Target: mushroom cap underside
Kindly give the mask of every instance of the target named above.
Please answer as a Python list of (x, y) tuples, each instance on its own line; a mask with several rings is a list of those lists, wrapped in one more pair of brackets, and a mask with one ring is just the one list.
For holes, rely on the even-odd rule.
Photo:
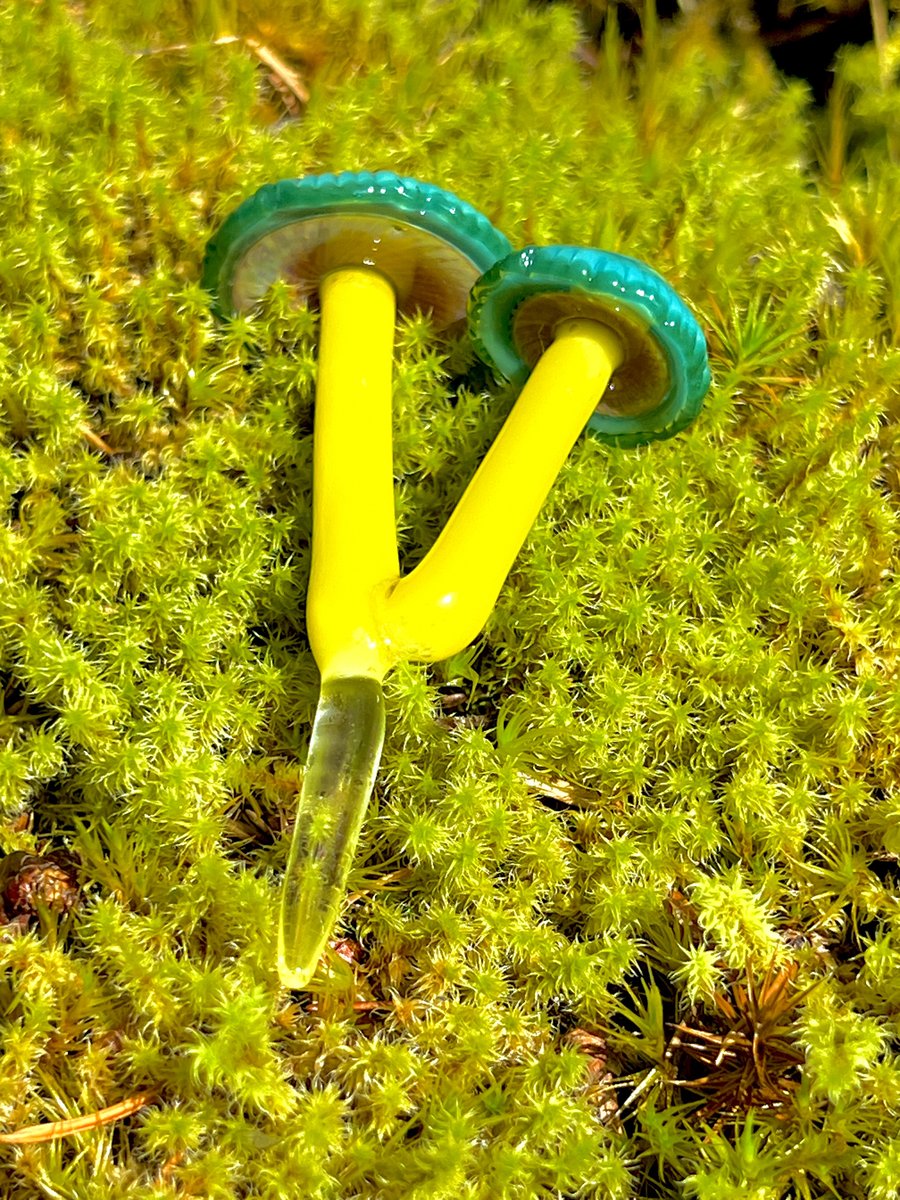
[(376, 269), (393, 284), (400, 313), (428, 312), (439, 329), (463, 319), (470, 287), (497, 259), (509, 253), (510, 243), (480, 212), (451, 193), (432, 185), (386, 172), (345, 173), (284, 180), (263, 187), (231, 213), (207, 247), (202, 280), (222, 316), (246, 311), (259, 302), (273, 283), (282, 278), (292, 287), (299, 303), (316, 303), (320, 280), (330, 272), (348, 267)]
[(563, 321), (576, 318), (596, 321), (614, 330), (622, 343), (623, 358), (588, 423), (588, 431), (605, 441), (626, 446), (673, 435), (695, 419), (710, 382), (705, 339), (697, 321), (669, 284), (642, 262), (620, 255), (579, 246), (528, 247), (497, 262), (473, 288), (469, 309), (469, 329), (479, 355), (501, 375), (522, 386)]

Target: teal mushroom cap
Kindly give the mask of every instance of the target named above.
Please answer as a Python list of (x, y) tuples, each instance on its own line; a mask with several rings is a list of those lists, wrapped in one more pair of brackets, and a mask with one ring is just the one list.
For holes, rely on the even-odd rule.
[(563, 321), (576, 318), (597, 321), (614, 330), (623, 345), (623, 359), (588, 422), (587, 431), (604, 442), (628, 447), (675, 435), (696, 417), (711, 382), (704, 334), (690, 310), (660, 275), (636, 259), (602, 250), (570, 246), (528, 247), (496, 262), (473, 288), (469, 304), (469, 331), (478, 354), (500, 375), (521, 387)]
[(344, 268), (367, 267), (385, 275), (394, 287), (399, 313), (427, 312), (440, 330), (464, 319), (469, 291), (478, 278), (511, 249), (509, 241), (477, 209), (443, 188), (386, 171), (313, 175), (266, 184), (234, 210), (208, 244), (201, 283), (212, 294), (214, 307), (221, 317), (252, 309), (276, 280), (285, 280), (293, 287), (299, 303), (316, 303), (319, 282), (327, 273)]

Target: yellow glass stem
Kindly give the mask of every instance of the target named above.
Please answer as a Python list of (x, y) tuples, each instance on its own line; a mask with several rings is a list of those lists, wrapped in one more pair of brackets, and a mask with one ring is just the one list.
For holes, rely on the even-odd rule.
[(354, 268), (327, 275), (320, 292), (322, 310), (314, 440), (313, 560), (307, 604), (307, 626), (322, 685), (282, 890), (278, 938), (278, 971), (285, 987), (305, 987), (310, 982), (338, 915), (381, 754), (384, 734), (383, 675), (400, 658), (439, 660), (462, 650), (479, 632), (549, 490), (622, 356), (617, 335), (597, 322), (564, 321), (431, 551), (409, 577), (399, 579), (392, 483), (391, 387), (395, 297), (390, 284), (375, 271)]
[(392, 446), (392, 370), (396, 309), (395, 294), (389, 281), (374, 269), (341, 269), (326, 276), (320, 286), (321, 315), (314, 433), (312, 562), (306, 615), (309, 640), (323, 679), (363, 675), (381, 680), (389, 664), (372, 614), (375, 589), (396, 579), (399, 571), (394, 512)]
[(436, 662), (460, 651), (477, 636), (490, 614), (505, 579), (559, 471), (603, 393), (622, 356), (621, 342), (612, 330), (594, 321), (570, 320), (559, 325), (555, 339), (541, 357), (502, 428), (431, 550), (412, 573), (384, 591), (378, 618), (395, 656)]

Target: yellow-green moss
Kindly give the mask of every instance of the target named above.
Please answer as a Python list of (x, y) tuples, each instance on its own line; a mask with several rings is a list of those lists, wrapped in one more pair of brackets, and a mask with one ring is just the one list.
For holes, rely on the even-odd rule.
[[(898, 1140), (900, 756), (897, 419), (900, 414), (900, 168), (891, 159), (900, 95), (865, 49), (845, 57), (830, 111), (813, 114), (802, 86), (778, 80), (759, 49), (719, 39), (710, 5), (646, 36), (632, 67), (613, 31), (601, 47), (580, 47), (577, 10), (564, 5), (366, 0), (245, 8), (102, 3), (11, 3), (0, 19), (0, 696), (0, 850), (66, 848), (78, 859), (83, 902), (66, 918), (50, 910), (0, 941), (0, 1121), (6, 1129), (94, 1111), (149, 1088), (157, 1097), (140, 1115), (72, 1139), (0, 1154), (0, 1190), (12, 1200), (30, 1197), (523, 1198), (893, 1196), (900, 1183)], [(341, 930), (356, 964), (310, 995), (278, 992), (272, 941), (279, 878), (318, 685), (302, 622), (308, 562), (316, 321), (276, 288), (260, 316), (217, 327), (197, 283), (205, 240), (227, 211), (266, 180), (309, 172), (384, 167), (436, 181), (477, 204), (515, 242), (591, 243), (646, 259), (681, 291), (709, 331), (715, 386), (696, 426), (672, 442), (624, 452), (584, 440), (570, 458), (475, 649), (439, 668), (405, 667), (390, 677), (388, 743)], [(467, 343), (438, 347), (425, 320), (410, 321), (398, 335), (395, 403), (399, 522), (406, 564), (420, 557), (512, 402), (474, 362)], [(689, 1059), (673, 1036), (724, 1049), (743, 993), (782, 978), (784, 998), (815, 990), (779, 1018), (790, 1103), (762, 1110), (759, 1090), (717, 1108), (716, 1066)], [(303, 74), (312, 96), (299, 117), (272, 123), (278, 97), (247, 45), (208, 39), (249, 32)], [(436, 689), (450, 682), (466, 694), (453, 710)]]

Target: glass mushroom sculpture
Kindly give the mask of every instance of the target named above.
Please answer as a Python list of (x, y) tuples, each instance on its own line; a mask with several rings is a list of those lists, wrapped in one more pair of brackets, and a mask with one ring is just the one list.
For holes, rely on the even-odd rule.
[[(283, 887), (278, 940), (278, 970), (286, 987), (307, 986), (338, 915), (362, 820), (372, 790), (384, 736), (383, 678), (392, 665), (404, 659), (437, 661), (460, 651), (477, 635), (564, 460), (584, 427), (603, 440), (629, 445), (672, 435), (695, 417), (710, 381), (704, 339), (692, 315), (660, 276), (631, 259), (567, 246), (508, 253), (507, 241), (474, 209), (440, 189), (381, 172), (286, 181), (263, 189), (230, 216), (208, 250), (204, 279), (223, 313), (250, 308), (277, 277), (292, 280), (303, 298), (317, 298), (322, 311), (315, 415), (313, 553), (307, 607), (309, 641), (322, 675), (321, 690)], [(390, 395), (393, 328), (396, 310), (424, 309), (444, 327), (462, 316), (470, 289), (469, 322), (476, 348), (498, 372), (524, 385), (515, 406), (431, 550), (408, 576), (400, 578), (393, 510)]]
[(262, 188), (231, 213), (207, 247), (202, 280), (221, 316), (250, 310), (277, 279), (291, 283), (300, 301), (316, 303), (321, 310), (315, 416), (312, 562), (306, 612), (309, 639), (321, 676), (321, 688), (282, 892), (278, 942), (278, 970), (286, 986), (302, 987), (311, 979), (344, 899), (345, 885), (385, 737), (381, 679), (403, 652), (381, 621), (380, 605), (400, 576), (394, 516), (391, 421), (393, 346), (397, 313), (428, 312), (439, 331), (464, 321), (470, 288), (487, 268), (510, 251), (510, 242), (470, 205), (438, 187), (385, 172), (345, 173), (281, 181)]

